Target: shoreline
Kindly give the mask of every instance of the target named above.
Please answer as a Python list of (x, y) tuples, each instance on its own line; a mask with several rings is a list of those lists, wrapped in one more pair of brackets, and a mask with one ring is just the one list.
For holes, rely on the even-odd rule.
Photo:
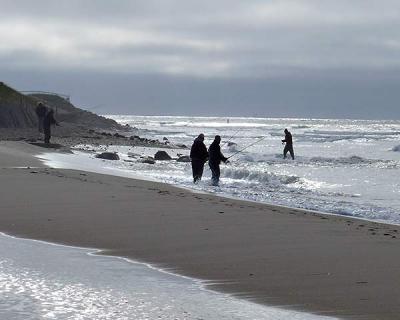
[[(79, 315), (83, 313), (87, 316), (88, 304), (93, 304), (91, 299), (82, 299), (77, 303), (75, 296), (80, 295), (84, 292), (95, 298), (97, 303), (107, 297), (107, 301), (103, 306), (102, 310), (93, 309), (91, 319), (96, 319), (101, 315), (113, 313), (123, 314), (130, 319), (136, 319), (136, 309), (143, 316), (143, 303), (147, 304), (147, 312), (151, 319), (171, 316), (175, 319), (181, 319), (179, 312), (185, 320), (189, 314), (189, 319), (225, 319), (281, 319), (297, 319), (336, 320), (337, 318), (319, 316), (314, 314), (257, 304), (236, 297), (232, 295), (207, 288), (205, 281), (173, 273), (156, 267), (149, 264), (121, 257), (102, 254), (99, 249), (76, 247), (33, 239), (15, 237), (4, 233), (0, 233), (1, 246), (4, 262), (1, 266), (2, 279), (11, 278), (15, 289), (29, 291), (28, 296), (41, 296), (41, 304), (46, 304), (46, 311), (53, 309), (53, 315), (63, 320), (65, 313)], [(63, 300), (64, 308), (58, 311), (59, 303), (55, 306), (50, 302), (54, 296), (49, 291), (51, 287), (56, 287), (55, 294), (59, 299), (62, 294), (67, 293)], [(62, 290), (63, 286), (76, 287), (79, 293), (70, 294)], [(1, 314), (6, 313), (10, 318), (15, 314), (11, 311), (7, 313), (7, 298), (6, 296)], [(30, 261), (29, 255), (36, 256), (40, 255), (42, 262)], [(137, 296), (142, 296), (152, 291), (152, 297), (138, 300)], [(32, 282), (36, 283), (42, 288), (31, 292)], [(81, 263), (86, 266), (83, 270), (73, 271)], [(95, 274), (103, 274), (100, 284)], [(113, 279), (113, 283), (104, 284), (108, 279)], [(12, 292), (13, 288), (7, 287), (6, 292)], [(121, 284), (118, 280), (115, 284), (115, 278), (123, 279)], [(121, 269), (124, 274), (130, 277), (121, 277)], [(163, 310), (165, 306), (175, 308), (172, 312), (167, 307)], [(72, 273), (70, 277), (65, 277), (65, 273)], [(25, 296), (20, 299), (29, 303)], [(109, 298), (117, 300), (110, 304)], [(95, 297), (94, 291), (101, 289)], [(75, 302), (71, 306), (69, 298)], [(25, 272), (20, 273), (21, 265)], [(28, 255), (26, 251), (27, 246), (30, 249)], [(92, 282), (87, 282), (88, 278), (92, 278)], [(12, 261), (12, 266), (9, 265), (8, 261)], [(27, 263), (29, 268), (23, 268)], [(145, 279), (151, 277), (151, 282)], [(124, 300), (121, 304), (121, 294)], [(54, 266), (57, 271), (54, 275)], [(82, 282), (76, 279), (85, 279)], [(63, 260), (58, 259), (63, 256)], [(179, 300), (179, 304), (174, 303)], [(72, 256), (73, 260), (68, 259)]]
[[(213, 284), (207, 286), (214, 290), (231, 293), (235, 296), (270, 306), (279, 306), (326, 315), (333, 315), (351, 319), (396, 319), (400, 308), (398, 303), (400, 279), (397, 232), (395, 226), (348, 217), (307, 212), (303, 210), (225, 198), (215, 195), (195, 193), (165, 184), (64, 169), (42, 168), (33, 170), (25, 168), (34, 164), (33, 149), (20, 144), (13, 156), (11, 144), (6, 155), (0, 144), (1, 179), (10, 187), (2, 195), (1, 231), (14, 235), (75, 246), (99, 248), (109, 255), (127, 258), (166, 268), (184, 276), (206, 280)], [(28, 165), (23, 169), (9, 168), (15, 158)], [(40, 196), (45, 191), (50, 201), (42, 201)], [(17, 205), (13, 200), (18, 189), (20, 199)]]
[[(353, 219), (367, 222), (400, 227), (400, 222), (398, 223), (382, 220), (369, 219), (365, 217), (360, 217), (336, 213), (298, 207), (293, 207), (275, 203), (271, 203), (249, 199), (243, 198), (237, 196), (221, 193), (214, 193), (206, 190), (196, 189), (187, 186), (163, 182), (144, 176), (133, 174), (115, 174), (119, 171), (129, 173), (126, 169), (109, 169), (101, 171), (91, 170), (90, 171), (85, 168), (72, 168), (65, 166), (66, 167), (61, 166), (56, 169), (78, 170), (101, 174), (126, 178), (143, 181), (153, 182), (167, 185), (197, 194), (202, 194), (214, 196), (237, 201), (241, 201), (277, 207), (287, 210), (299, 210), (307, 212), (311, 214), (325, 215), (329, 216)], [(35, 156), (43, 162), (49, 163), (54, 160), (45, 159), (40, 157), (42, 155), (48, 155), (53, 153), (50, 151)], [(96, 152), (87, 150), (77, 150), (80, 152), (90, 154), (96, 154)], [(160, 148), (155, 146), (150, 146), (146, 148), (160, 150)]]

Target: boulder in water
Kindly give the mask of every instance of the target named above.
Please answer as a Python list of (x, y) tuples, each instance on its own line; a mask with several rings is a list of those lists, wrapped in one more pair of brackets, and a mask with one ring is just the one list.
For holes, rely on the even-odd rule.
[(152, 164), (155, 164), (155, 160), (151, 157), (147, 157), (142, 159), (139, 161), (142, 163)]
[(120, 159), (117, 153), (108, 152), (104, 152), (100, 154), (98, 154), (97, 153), (96, 158), (99, 158), (109, 160), (120, 160)]
[(154, 157), (155, 160), (170, 160), (172, 159), (168, 154), (166, 151), (157, 151)]
[(189, 156), (180, 156), (177, 160), (177, 162), (191, 162), (191, 160)]

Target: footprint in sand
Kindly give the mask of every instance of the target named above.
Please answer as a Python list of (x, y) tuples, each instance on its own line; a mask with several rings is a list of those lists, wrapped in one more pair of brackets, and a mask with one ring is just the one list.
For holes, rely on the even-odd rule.
[(171, 193), (168, 191), (164, 191), (160, 190), (159, 189), (158, 194), (164, 195), (168, 195)]

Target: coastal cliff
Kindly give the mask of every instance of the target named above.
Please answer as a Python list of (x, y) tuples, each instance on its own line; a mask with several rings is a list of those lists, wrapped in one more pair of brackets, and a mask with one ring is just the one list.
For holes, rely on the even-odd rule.
[(32, 94), (26, 95), (14, 89), (0, 81), (0, 128), (13, 128), (17, 129), (30, 128), (34, 128), (38, 126), (37, 117), (35, 111), (36, 106), (39, 101), (43, 102), (47, 107), (54, 110), (57, 119), (64, 127), (73, 130), (101, 129), (102, 130), (121, 130), (124, 128), (115, 121), (95, 114), (77, 107), (64, 98), (55, 94)]

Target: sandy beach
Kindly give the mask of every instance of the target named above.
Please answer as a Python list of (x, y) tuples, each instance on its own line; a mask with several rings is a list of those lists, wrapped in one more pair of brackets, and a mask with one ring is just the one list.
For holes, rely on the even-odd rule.
[(22, 142), (2, 142), (0, 144), (0, 178), (2, 185), (0, 196), (0, 231), (17, 236), (77, 246), (103, 249), (105, 253), (150, 263), (176, 273), (210, 281), (211, 288), (264, 304), (307, 311), (349, 319), (398, 319), (400, 310), (400, 257), (399, 253), (400, 227), (355, 219), (217, 197), (209, 194), (195, 193), (164, 184), (78, 171), (48, 168), (34, 156), (43, 152), (42, 148)]

